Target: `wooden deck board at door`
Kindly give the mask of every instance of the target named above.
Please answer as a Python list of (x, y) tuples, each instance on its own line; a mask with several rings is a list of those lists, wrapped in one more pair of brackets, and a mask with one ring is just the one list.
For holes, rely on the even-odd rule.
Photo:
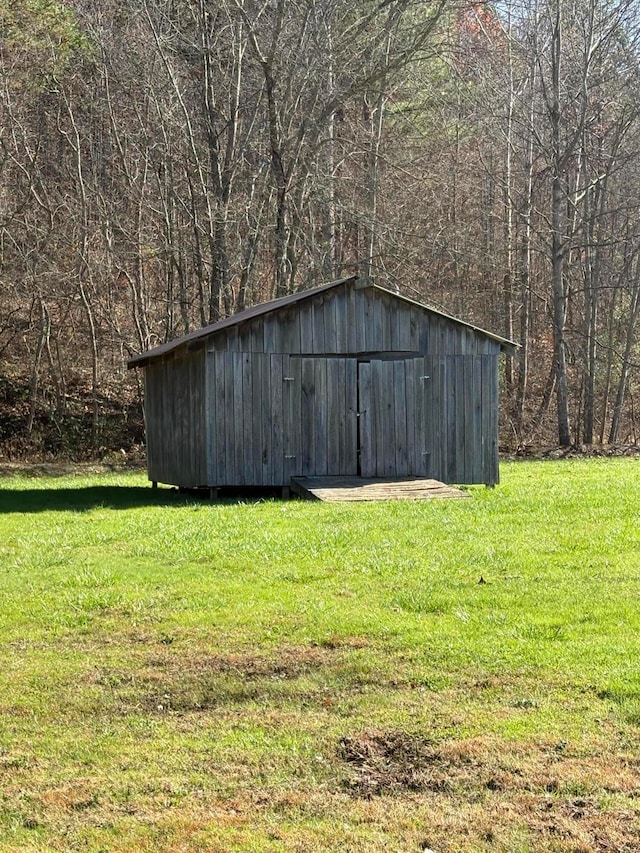
[(317, 477), (294, 477), (291, 482), (292, 491), (300, 497), (331, 502), (350, 501), (419, 500), (438, 498), (467, 498), (471, 496), (466, 492), (432, 479), (412, 478)]

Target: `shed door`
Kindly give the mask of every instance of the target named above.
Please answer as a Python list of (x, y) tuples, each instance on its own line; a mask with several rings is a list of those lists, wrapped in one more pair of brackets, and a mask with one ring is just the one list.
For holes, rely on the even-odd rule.
[(290, 357), (290, 362), (300, 374), (299, 388), (292, 388), (298, 402), (297, 414), (292, 416), (291, 430), (299, 429), (299, 448), (298, 473), (308, 476), (356, 475), (358, 471), (357, 362), (355, 358), (317, 357)]
[(429, 434), (430, 420), (428, 416), (429, 380), (424, 357), (401, 360), (379, 360), (363, 361), (358, 364), (358, 389), (360, 474), (364, 477), (429, 476)]
[(358, 462), (357, 443), (357, 361), (352, 358), (310, 358), (280, 354), (230, 352), (210, 353), (208, 357), (207, 425), (208, 439), (208, 481), (210, 485), (288, 485), (292, 476), (356, 475)]

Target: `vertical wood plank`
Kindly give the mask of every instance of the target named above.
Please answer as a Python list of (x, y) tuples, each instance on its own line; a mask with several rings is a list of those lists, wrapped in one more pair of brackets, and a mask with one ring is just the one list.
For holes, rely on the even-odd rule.
[(446, 482), (455, 484), (457, 476), (455, 447), (456, 449), (456, 410), (457, 396), (455, 356), (446, 355), (445, 360), (447, 371), (447, 383), (444, 389), (446, 396), (447, 420), (447, 433), (445, 436), (447, 447), (447, 478)]
[(388, 444), (388, 417), (386, 401), (383, 391), (384, 385), (384, 377), (382, 373), (382, 362), (374, 359), (371, 363), (371, 408), (373, 412), (372, 429), (372, 451), (375, 465), (374, 472), (375, 476), (387, 476), (386, 456), (389, 449), (393, 450), (393, 443)]
[(406, 424), (406, 446), (407, 474), (411, 476), (418, 476), (420, 465), (419, 452), (416, 444), (422, 441), (422, 436), (416, 435), (416, 410), (418, 399), (417, 387), (419, 383), (416, 378), (415, 360), (408, 359), (403, 362), (405, 373)]
[(357, 301), (357, 293), (352, 285), (346, 292), (346, 319), (347, 317), (346, 330), (347, 335), (346, 344), (346, 351), (350, 353), (358, 353), (358, 324)]
[(243, 406), (244, 402), (243, 395), (243, 357), (241, 353), (231, 352), (232, 362), (233, 388), (233, 431), (231, 438), (233, 449), (233, 485), (245, 485), (243, 468), (244, 446), (244, 432), (243, 427), (244, 415)]
[[(432, 477), (432, 465), (433, 439), (431, 425), (430, 400), (432, 396), (433, 381), (432, 360), (429, 356), (413, 360), (416, 393), (415, 428), (416, 476)], [(426, 375), (429, 379), (423, 379)]]
[(249, 322), (244, 322), (237, 327), (238, 331), (238, 351), (243, 352), (250, 352), (252, 347), (251, 340), (252, 342), (252, 324)]
[[(173, 386), (170, 382), (170, 373), (167, 368), (168, 360), (163, 362), (162, 366), (163, 370), (163, 420), (164, 428), (174, 432), (173, 423), (175, 417), (174, 405), (175, 403), (175, 398)], [(163, 441), (162, 457), (163, 461), (163, 467), (168, 482), (173, 483), (174, 479), (171, 456), (169, 452), (169, 442)], [(179, 440), (178, 433), (178, 429), (175, 429), (175, 433)]]
[(360, 404), (358, 422), (360, 441), (360, 459), (361, 477), (371, 477), (376, 475), (376, 461), (374, 439), (374, 432), (376, 423), (372, 395), (372, 376), (371, 363), (367, 362), (357, 363), (358, 375), (359, 399)]
[(300, 334), (301, 340), (300, 349), (301, 353), (313, 353), (313, 323), (312, 302), (308, 300), (300, 304), (299, 309)]
[(378, 360), (371, 360), (371, 407), (374, 413), (372, 430), (373, 434), (372, 438), (373, 452), (375, 463), (375, 476), (388, 476), (387, 465), (387, 456), (389, 449), (393, 454), (393, 441), (389, 445), (388, 424), (388, 410), (384, 392), (385, 378), (383, 374), (383, 363)]
[(157, 374), (157, 364), (151, 363), (145, 366), (143, 370), (143, 386), (144, 390), (143, 407), (145, 426), (145, 432), (147, 463), (147, 471), (150, 480), (157, 482), (160, 478), (161, 468), (156, 460), (157, 450), (156, 432), (160, 417), (158, 412), (161, 400), (160, 389), (156, 387), (155, 378)]
[(408, 350), (419, 352), (420, 351), (420, 343), (418, 331), (420, 326), (421, 319), (417, 309), (412, 306), (409, 310), (409, 326), (408, 333), (409, 337), (408, 346)]
[[(182, 437), (179, 423), (176, 423), (177, 399), (175, 384), (176, 375), (173, 366), (175, 359), (175, 355), (170, 361), (164, 362), (165, 408), (165, 424), (169, 430), (169, 434), (174, 434), (177, 440), (175, 444), (179, 445)], [(173, 483), (176, 479), (174, 468), (174, 459), (171, 453), (169, 443), (165, 441), (164, 455), (165, 465), (169, 482)], [(173, 367), (169, 370), (170, 362)]]
[(400, 351), (410, 351), (417, 348), (412, 346), (411, 326), (412, 316), (412, 312), (410, 306), (397, 302), (393, 318), (392, 335), (392, 347)]
[(394, 387), (395, 375), (395, 362), (388, 362), (380, 362), (380, 382), (376, 392), (382, 397), (382, 410), (384, 414), (384, 424), (382, 434), (376, 437), (376, 441), (383, 464), (383, 476), (396, 476), (398, 438), (396, 434), (395, 399)]
[(384, 352), (388, 352), (393, 349), (392, 342), (393, 325), (395, 324), (398, 303), (392, 297), (385, 294), (378, 294), (377, 300), (381, 305), (382, 310), (381, 319), (381, 329), (380, 350)]
[(383, 352), (386, 348), (384, 344), (384, 336), (385, 304), (381, 295), (371, 291), (373, 295), (370, 299), (371, 305), (369, 328), (369, 333), (367, 336), (367, 348), (372, 351)]
[(271, 354), (270, 358), (271, 368), (271, 404), (272, 449), (271, 468), (271, 485), (284, 486), (283, 461), (284, 454), (283, 439), (283, 354)]
[(447, 419), (447, 414), (446, 398), (444, 392), (447, 380), (446, 361), (445, 356), (432, 356), (433, 362), (432, 376), (433, 380), (432, 416), (433, 420), (433, 477), (442, 481), (447, 482), (447, 450), (446, 443), (449, 425)]
[(499, 473), (499, 366), (497, 357), (487, 358), (491, 368), (492, 379), (491, 388), (491, 400), (489, 404), (492, 415), (493, 424), (492, 433), (492, 479), (490, 485), (498, 484), (500, 480)]
[(315, 414), (315, 457), (316, 475), (321, 476), (327, 475), (328, 469), (328, 431), (327, 408), (327, 359), (317, 357), (314, 361), (315, 375), (315, 387), (316, 391), (314, 404)]
[(285, 351), (285, 339), (287, 327), (286, 316), (285, 316), (287, 312), (281, 310), (273, 314), (274, 341), (273, 352), (277, 353), (281, 353)]
[(271, 359), (264, 353), (260, 353), (256, 358), (256, 367), (257, 375), (254, 381), (260, 388), (260, 407), (258, 411), (258, 423), (256, 429), (256, 441), (260, 442), (259, 452), (256, 460), (259, 473), (258, 484), (265, 486), (271, 486), (271, 480), (270, 468), (271, 462)]
[(226, 338), (226, 347), (228, 352), (235, 352), (239, 351), (239, 339), (238, 326), (231, 326), (225, 330)]
[(337, 475), (341, 473), (340, 467), (341, 445), (343, 444), (344, 422), (344, 363), (342, 359), (330, 358), (326, 360), (326, 398), (327, 402), (326, 411), (327, 435), (327, 475)]
[(283, 391), (284, 391), (284, 485), (288, 485), (292, 477), (302, 474), (301, 433), (301, 360), (297, 358), (290, 358), (285, 356), (285, 362), (283, 368), (285, 379)]
[(407, 394), (405, 368), (404, 361), (399, 360), (392, 362), (387, 362), (391, 368), (389, 377), (391, 381), (390, 394), (393, 393), (394, 401), (393, 415), (394, 419), (395, 451), (395, 461), (394, 476), (406, 476), (408, 472), (407, 451)]
[(210, 338), (209, 337), (207, 348), (209, 351), (218, 352), (226, 352), (226, 336), (225, 331), (222, 331), (217, 334)]
[(242, 437), (242, 451), (239, 458), (239, 468), (243, 484), (252, 486), (254, 477), (253, 462), (255, 447), (252, 434), (253, 428), (253, 383), (251, 354), (246, 351), (241, 354), (242, 374), (242, 407), (240, 432)]
[(496, 484), (499, 480), (498, 461), (498, 369), (497, 358), (485, 355), (482, 359), (482, 372), (483, 376), (482, 389), (482, 403), (484, 419), (483, 446), (483, 481), (488, 485)]
[(358, 453), (358, 433), (359, 429), (357, 416), (358, 408), (358, 363), (356, 359), (346, 359), (344, 363), (345, 373), (345, 454), (343, 462), (343, 474), (348, 475), (357, 475), (359, 462)]
[(355, 320), (355, 334), (356, 352), (361, 353), (366, 352), (366, 337), (365, 294), (364, 290), (356, 290), (353, 294), (354, 298)]
[(469, 354), (462, 357), (464, 377), (464, 397), (463, 401), (464, 411), (464, 434), (462, 451), (464, 458), (464, 478), (461, 482), (470, 484), (474, 482), (473, 472), (474, 462), (474, 361), (474, 355)]
[(437, 354), (437, 350), (432, 346), (432, 342), (434, 325), (434, 319), (432, 315), (421, 312), (418, 315), (417, 331), (418, 347), (419, 352), (426, 355), (431, 354)]
[(262, 354), (251, 353), (246, 355), (250, 359), (251, 371), (251, 416), (250, 421), (251, 425), (249, 439), (250, 443), (251, 469), (251, 484), (262, 485), (262, 431), (261, 427), (263, 411), (262, 406), (263, 383), (262, 378), (262, 362), (264, 358)]
[(190, 432), (191, 461), (194, 480), (197, 486), (206, 484), (206, 470), (204, 479), (202, 473), (202, 460), (206, 460), (206, 438), (205, 421), (203, 415), (203, 410), (206, 399), (204, 383), (205, 377), (201, 369), (203, 350), (199, 350), (193, 357), (188, 360), (189, 370), (189, 419), (191, 427)]
[(325, 345), (324, 300), (324, 294), (319, 294), (311, 300), (312, 304), (313, 318), (313, 352), (316, 354), (322, 354), (326, 352)]
[(455, 482), (460, 483), (466, 482), (466, 454), (465, 450), (466, 428), (466, 356), (459, 355), (454, 356), (455, 366), (456, 422), (454, 454), (455, 458)]
[(328, 293), (324, 295), (324, 352), (328, 354), (334, 354), (338, 352), (337, 335), (336, 297), (334, 293)]
[(482, 473), (484, 482), (490, 484), (491, 479), (490, 470), (491, 472), (490, 449), (492, 428), (491, 419), (491, 413), (488, 404), (490, 396), (490, 385), (491, 381), (489, 365), (483, 357), (481, 365), (482, 385), (482, 398), (481, 402), (483, 414), (482, 453)]
[(224, 353), (216, 353), (212, 355), (213, 381), (213, 393), (215, 400), (214, 442), (212, 449), (212, 465), (215, 475), (209, 485), (214, 486), (225, 484), (227, 475), (226, 462), (227, 457), (226, 447), (225, 423), (228, 418), (228, 405), (225, 394), (225, 376)]
[(329, 412), (329, 420), (330, 442), (332, 436), (336, 446), (336, 474), (345, 475), (345, 462), (347, 450), (346, 441), (347, 417), (346, 392), (346, 359), (335, 359), (335, 368), (332, 368), (328, 381), (328, 391), (330, 395), (334, 393), (331, 388), (336, 388), (337, 412), (335, 422)]
[(276, 352), (276, 323), (274, 314), (268, 314), (263, 317), (264, 329), (264, 351), (267, 353), (272, 353)]
[(315, 459), (314, 423), (315, 417), (315, 392), (314, 359), (304, 357), (301, 361), (301, 410), (302, 416), (301, 420), (302, 426), (302, 472), (304, 476), (314, 475)]
[(264, 352), (264, 317), (258, 317), (247, 324), (250, 328), (250, 351), (256, 353), (260, 353)]
[(281, 312), (281, 338), (279, 351), (285, 353), (299, 353), (301, 349), (300, 318), (299, 317), (298, 305), (285, 311)]
[(348, 321), (348, 306), (346, 293), (343, 286), (334, 294), (335, 308), (336, 348), (336, 352), (345, 355), (348, 351), (347, 325)]
[(389, 350), (402, 351), (408, 349), (407, 345), (403, 345), (402, 334), (401, 328), (402, 324), (399, 320), (405, 310), (405, 306), (394, 299), (388, 299), (389, 329)]
[(472, 356), (472, 449), (472, 466), (470, 482), (478, 484), (484, 482), (482, 475), (482, 435), (483, 423), (482, 400), (482, 356)]
[(234, 481), (234, 431), (235, 427), (234, 420), (233, 371), (233, 354), (225, 352), (217, 354), (222, 374), (221, 384), (224, 389), (225, 413), (222, 424), (224, 438), (223, 455), (223, 460), (225, 475), (225, 480), (217, 485), (232, 485)]

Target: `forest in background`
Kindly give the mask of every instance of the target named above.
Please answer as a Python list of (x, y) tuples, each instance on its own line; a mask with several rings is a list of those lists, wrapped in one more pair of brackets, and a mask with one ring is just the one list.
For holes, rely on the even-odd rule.
[(125, 368), (127, 357), (261, 301), (354, 273), (519, 342), (518, 354), (505, 362), (502, 379), (501, 444), (506, 448), (637, 443), (640, 277), (640, 9), (637, 0), (508, 0), (494, 4), (450, 0), (0, 0), (0, 454), (89, 456), (143, 444), (139, 376)]

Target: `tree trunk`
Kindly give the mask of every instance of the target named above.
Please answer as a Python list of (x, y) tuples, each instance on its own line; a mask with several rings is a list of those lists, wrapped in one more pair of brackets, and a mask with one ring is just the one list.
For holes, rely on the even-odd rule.
[(561, 446), (569, 446), (571, 442), (565, 335), (566, 299), (564, 276), (565, 244), (565, 217), (566, 195), (563, 182), (564, 158), (561, 153), (562, 135), (561, 93), (560, 88), (562, 53), (562, 7), (561, 0), (555, 0), (555, 18), (552, 37), (552, 96), (551, 113), (552, 175), (551, 223), (552, 287), (553, 358), (556, 375), (556, 386), (558, 441)]

